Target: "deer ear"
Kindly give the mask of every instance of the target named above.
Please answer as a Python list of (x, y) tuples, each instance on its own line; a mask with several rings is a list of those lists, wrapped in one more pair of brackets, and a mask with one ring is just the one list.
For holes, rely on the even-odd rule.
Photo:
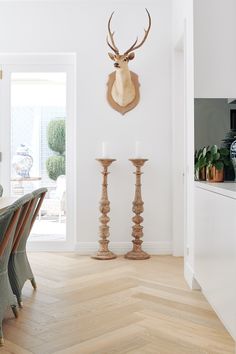
[(108, 54), (111, 60), (112, 59), (114, 62), (115, 58), (114, 54), (109, 52)]
[(133, 60), (135, 56), (135, 54), (136, 53), (132, 52), (128, 55), (128, 60)]

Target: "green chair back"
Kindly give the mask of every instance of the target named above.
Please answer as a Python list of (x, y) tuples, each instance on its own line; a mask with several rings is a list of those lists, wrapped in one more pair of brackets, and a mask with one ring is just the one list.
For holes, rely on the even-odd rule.
[(9, 207), (0, 213), (0, 346), (3, 345), (3, 338), (2, 321), (4, 317), (6, 309), (10, 306), (15, 316), (18, 317), (18, 314), (16, 306), (16, 299), (12, 291), (9, 280), (8, 274), (8, 270), (9, 260), (13, 242), (17, 227), (19, 221), (22, 208), (22, 202), (26, 199), (23, 197), (18, 200)]
[(21, 208), (20, 216), (18, 221), (16, 231), (14, 237), (12, 248), (12, 251), (17, 248), (17, 244), (19, 243), (22, 233), (23, 232), (25, 228), (25, 224), (27, 224), (27, 220), (30, 213), (30, 209), (33, 199), (33, 194), (31, 193), (29, 193), (17, 200), (17, 203), (20, 204)]
[(0, 214), (0, 273), (4, 271), (6, 271), (8, 263), (9, 257), (12, 247), (13, 240), (14, 238), (15, 232), (19, 218), (21, 209), (21, 204), (17, 201), (7, 208), (2, 212)]
[(45, 188), (41, 188), (36, 190), (31, 193), (31, 200), (26, 211), (24, 215), (23, 222), (22, 227), (21, 225), (20, 233), (17, 238), (13, 248), (13, 253), (16, 252), (21, 251), (25, 251), (26, 248), (26, 244), (32, 228), (42, 203), (45, 195), (47, 193), (47, 189)]
[(31, 230), (34, 222), (36, 218), (44, 197), (47, 191), (47, 188), (40, 188), (32, 193), (29, 197), (27, 203), (22, 207), (21, 216), (22, 216), (19, 222), (19, 226), (17, 230), (8, 266), (8, 273), (12, 289), (17, 298), (18, 303), (20, 307), (23, 307), (22, 296), (22, 289), (26, 281), (30, 280), (32, 285), (35, 290), (36, 288), (36, 284), (34, 276), (27, 256), (26, 249), (26, 244)]

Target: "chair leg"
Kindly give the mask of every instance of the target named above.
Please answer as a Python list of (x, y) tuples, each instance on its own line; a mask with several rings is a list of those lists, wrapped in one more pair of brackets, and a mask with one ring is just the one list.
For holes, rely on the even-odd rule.
[(12, 305), (11, 307), (14, 315), (16, 319), (17, 318), (18, 318), (19, 315), (18, 312), (16, 305)]
[(23, 308), (23, 302), (21, 298), (17, 298), (18, 306), (21, 308)]
[(0, 326), (0, 347), (4, 345), (4, 341), (2, 329), (2, 323)]
[(35, 278), (31, 279), (31, 283), (34, 290), (38, 289), (37, 288), (37, 285), (35, 279), (33, 279)]

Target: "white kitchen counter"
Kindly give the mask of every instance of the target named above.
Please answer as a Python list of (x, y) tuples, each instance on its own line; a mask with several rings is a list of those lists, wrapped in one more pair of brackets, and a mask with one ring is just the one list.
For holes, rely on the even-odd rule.
[(216, 312), (236, 342), (236, 245), (236, 183), (232, 182), (216, 183), (196, 182), (195, 189), (195, 225), (194, 270), (195, 277), (202, 289), (209, 302)]
[(195, 182), (197, 188), (205, 189), (206, 190), (235, 199), (236, 199), (236, 182), (226, 182), (218, 183), (200, 182)]

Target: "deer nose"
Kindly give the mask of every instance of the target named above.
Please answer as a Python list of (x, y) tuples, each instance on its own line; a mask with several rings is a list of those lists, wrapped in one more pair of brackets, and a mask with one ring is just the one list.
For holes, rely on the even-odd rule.
[(116, 63), (118, 62), (114, 63), (114, 67), (119, 68), (120, 67), (118, 63)]

